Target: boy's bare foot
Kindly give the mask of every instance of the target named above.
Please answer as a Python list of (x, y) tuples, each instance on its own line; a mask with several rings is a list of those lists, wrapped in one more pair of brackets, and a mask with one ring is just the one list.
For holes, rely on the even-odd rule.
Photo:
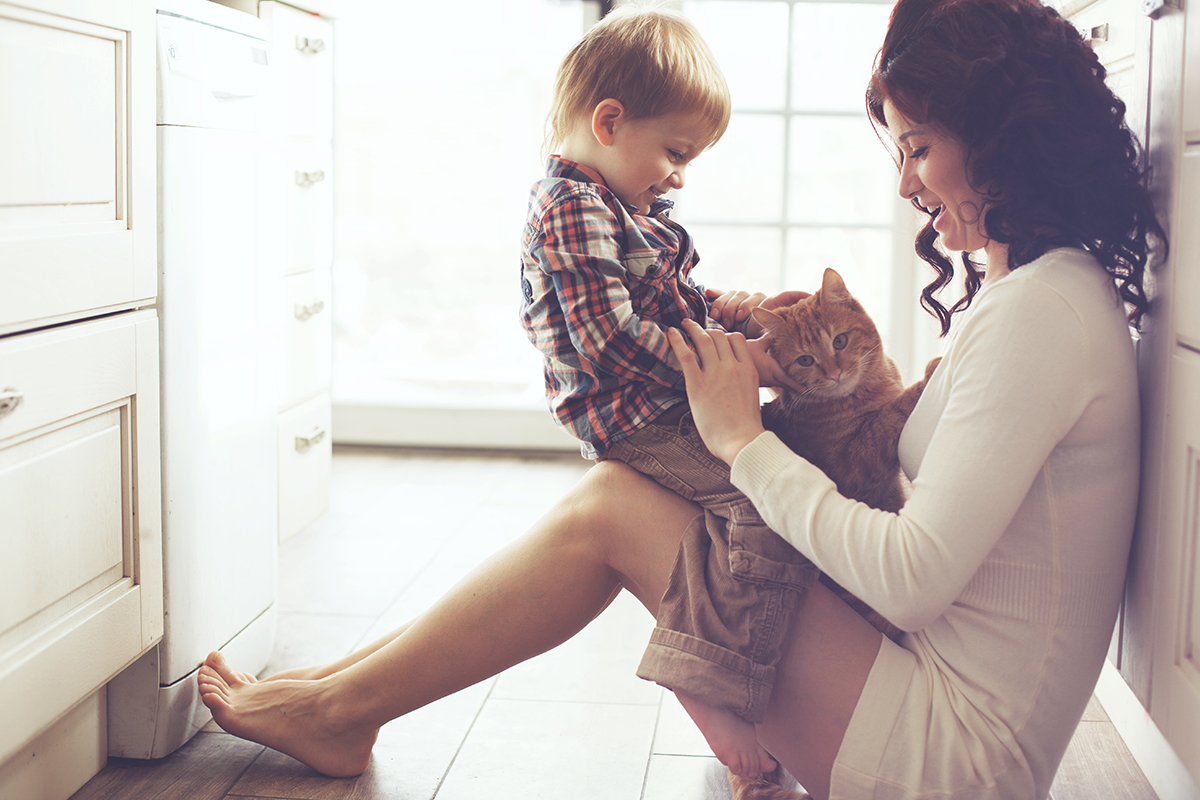
[(202, 700), (212, 713), (215, 720), (227, 732), (282, 752), (330, 777), (346, 777), (359, 774), (366, 769), (379, 730), (338, 718), (328, 710), (328, 682), (281, 680), (255, 682), (243, 673), (231, 669), (221, 654), (215, 651), (209, 655), (199, 672), (198, 680)]
[(758, 742), (754, 726), (732, 712), (711, 706), (686, 693), (676, 692), (677, 697), (699, 729), (716, 757), (735, 775), (752, 776), (771, 772), (778, 766), (769, 754)]

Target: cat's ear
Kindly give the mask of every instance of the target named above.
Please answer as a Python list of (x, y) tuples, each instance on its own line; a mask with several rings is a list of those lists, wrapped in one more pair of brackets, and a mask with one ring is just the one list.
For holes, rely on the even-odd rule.
[(760, 306), (752, 309), (751, 314), (753, 319), (758, 322), (767, 333), (774, 334), (778, 328), (785, 324), (783, 317), (771, 310)]
[(824, 272), (821, 291), (823, 298), (836, 302), (846, 302), (852, 300), (852, 297), (846, 288), (844, 282), (839, 274), (831, 268), (827, 268)]

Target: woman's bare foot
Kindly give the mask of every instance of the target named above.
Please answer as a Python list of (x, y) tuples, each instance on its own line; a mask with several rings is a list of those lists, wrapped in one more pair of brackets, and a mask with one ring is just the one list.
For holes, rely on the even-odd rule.
[(733, 773), (740, 776), (752, 776), (771, 772), (778, 766), (769, 754), (758, 742), (754, 726), (732, 712), (711, 706), (688, 694), (675, 692), (684, 708), (700, 730), (716, 757)]
[(209, 655), (199, 672), (198, 682), (202, 700), (212, 713), (216, 722), (227, 732), (282, 752), (330, 777), (346, 777), (359, 774), (366, 769), (379, 730), (339, 718), (329, 711), (329, 685), (327, 681), (276, 680), (260, 682), (246, 679), (245, 673), (231, 669), (221, 654), (215, 651)]

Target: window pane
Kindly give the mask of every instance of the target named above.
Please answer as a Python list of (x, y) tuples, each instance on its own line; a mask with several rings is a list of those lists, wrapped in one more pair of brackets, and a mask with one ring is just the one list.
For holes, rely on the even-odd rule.
[(883, 42), (890, 4), (828, 3), (795, 3), (793, 13), (792, 68), (792, 110), (832, 112), (863, 111), (864, 96), (876, 53)]
[(540, 356), (526, 339), (519, 321), (519, 239), (530, 186), (545, 173), (540, 148), (557, 63), (583, 31), (583, 4), (541, 0), (458, 0), (452, 3), (395, 3), (390, 0), (357, 0), (338, 17), (336, 133), (335, 402), (508, 407), (525, 403), (544, 410)]
[(892, 278), (892, 232), (888, 230), (826, 227), (822, 228), (792, 228), (788, 230), (785, 281), (785, 288), (814, 292), (820, 287), (825, 268), (833, 268), (841, 275), (849, 291), (864, 307), (871, 316), (886, 342), (890, 333)]
[(783, 117), (773, 115), (734, 114), (725, 135), (712, 150), (702, 153), (687, 169), (685, 187), (669, 196), (677, 202), (676, 218), (685, 225), (713, 221), (768, 223), (780, 221), (783, 186)]
[(789, 221), (803, 223), (827, 223), (839, 225), (867, 224), (890, 225), (893, 217), (893, 197), (897, 180), (895, 166), (866, 117), (801, 117), (792, 117), (789, 181)]
[(707, 287), (724, 291), (736, 289), (774, 294), (782, 289), (782, 230), (776, 227), (726, 226), (699, 226), (689, 226), (701, 259), (693, 275), (693, 279)]
[(733, 0), (692, 0), (683, 4), (683, 13), (697, 26), (721, 67), (729, 86), (734, 107), (739, 110), (782, 110), (786, 99), (788, 7), (785, 2), (752, 2)]

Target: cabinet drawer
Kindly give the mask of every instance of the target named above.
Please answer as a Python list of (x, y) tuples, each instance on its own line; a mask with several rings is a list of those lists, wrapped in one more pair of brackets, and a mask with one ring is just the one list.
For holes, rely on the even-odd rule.
[(0, 414), (0, 447), (7, 440), (43, 426), (133, 395), (136, 389), (136, 356), (134, 327), (126, 325), (116, 327), (99, 322), (76, 325), (0, 340), (0, 390), (10, 398), (10, 409)]
[(151, 646), (162, 635), (161, 510), (159, 493), (157, 320), (154, 312), (145, 311), (0, 339), (0, 388), (7, 389), (0, 413), (0, 530), (4, 533), (5, 558), (0, 559), (0, 708), (4, 708), (6, 725), (0, 726), (0, 762)]
[(329, 142), (288, 142), (281, 145), (284, 156), (278, 163), (278, 183), (284, 196), (277, 238), (284, 276), (317, 269), (330, 269), (333, 257), (333, 168), (332, 147)]
[(331, 23), (315, 15), (272, 0), (265, 0), (259, 4), (259, 16), (271, 30), (279, 84), (277, 117), (281, 122), (283, 134), (327, 140), (332, 139), (333, 87), (333, 27)]
[(279, 535), (282, 542), (315, 520), (328, 509), (329, 503), (332, 445), (330, 432), (331, 408), (329, 393), (325, 393), (281, 415), (279, 425)]
[(328, 388), (331, 378), (332, 318), (331, 305), (331, 278), (329, 269), (322, 269), (283, 279), (283, 307), (279, 310), (284, 326), (283, 338), (284, 344), (280, 391), (280, 407), (285, 408)]
[[(133, 12), (114, 3), (107, 17), (94, 7), (99, 24), (84, 22), (0, 2), (0, 112), (0, 252), (0, 334), (83, 316), (92, 309), (129, 308), (154, 298), (156, 283), (154, 260), (153, 41), (134, 40), (126, 29), (111, 26), (140, 24), (153, 16), (150, 4)], [(138, 225), (130, 225), (136, 207)]]

